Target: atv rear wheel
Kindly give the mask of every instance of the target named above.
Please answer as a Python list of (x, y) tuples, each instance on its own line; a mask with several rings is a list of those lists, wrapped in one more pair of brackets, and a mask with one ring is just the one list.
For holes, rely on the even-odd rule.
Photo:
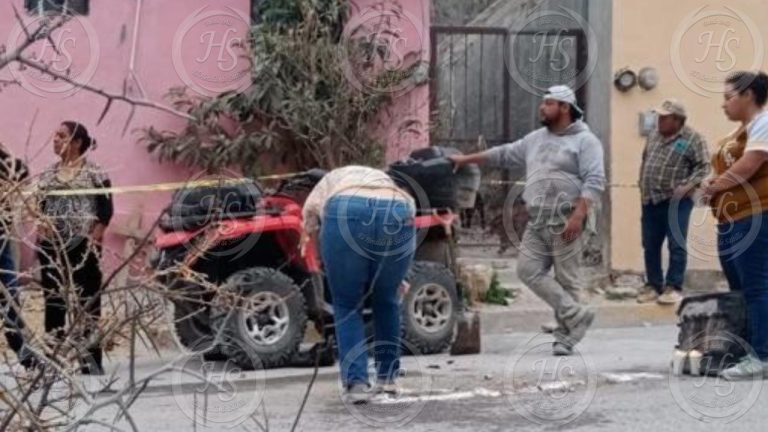
[(238, 297), (234, 309), (221, 312), (216, 321), (216, 328), (222, 328), (225, 341), (223, 351), (230, 359), (244, 369), (281, 367), (289, 363), (296, 354), (303, 339), (307, 320), (305, 301), (300, 289), (291, 278), (280, 272), (270, 268), (257, 267), (234, 273), (225, 283), (224, 288)]
[(455, 278), (448, 268), (441, 264), (424, 261), (415, 261), (409, 272), (408, 278), (410, 285), (410, 289), (403, 299), (401, 310), (402, 315), (401, 322), (403, 345), (404, 349), (412, 354), (423, 355), (440, 353), (446, 350), (452, 342), (454, 337), (459, 308), (459, 302)]
[(220, 351), (220, 346), (212, 346), (214, 332), (211, 325), (210, 309), (205, 305), (189, 300), (174, 300), (174, 326), (176, 338), (182, 347), (192, 352), (199, 352), (203, 351), (203, 359), (210, 361), (224, 361), (228, 357)]

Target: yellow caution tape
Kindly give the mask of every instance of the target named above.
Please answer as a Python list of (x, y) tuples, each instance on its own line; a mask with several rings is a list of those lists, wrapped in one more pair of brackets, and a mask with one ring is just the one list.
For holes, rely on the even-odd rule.
[(282, 180), (297, 177), (305, 172), (278, 175), (262, 176), (255, 179), (247, 178), (241, 178), (211, 179), (143, 185), (125, 186), (119, 186), (107, 188), (98, 188), (76, 189), (60, 190), (45, 192), (46, 195), (55, 196), (90, 195), (119, 194), (150, 192), (171, 191), (188, 188), (205, 187), (250, 183), (255, 181)]
[[(46, 195), (55, 196), (122, 194), (149, 192), (173, 191), (188, 188), (207, 187), (248, 183), (256, 181), (284, 180), (296, 177), (305, 173), (303, 172), (264, 176), (258, 177), (254, 179), (250, 178), (231, 178), (198, 180), (182, 182), (173, 182), (143, 185), (123, 186), (118, 186), (107, 188), (98, 188), (76, 189), (60, 190), (45, 192)], [(502, 185), (526, 186), (526, 182), (520, 181), (487, 180), (482, 184), (495, 186)], [(606, 185), (611, 188), (639, 188), (639, 184), (615, 184)], [(33, 194), (33, 191), (29, 191), (25, 194)]]

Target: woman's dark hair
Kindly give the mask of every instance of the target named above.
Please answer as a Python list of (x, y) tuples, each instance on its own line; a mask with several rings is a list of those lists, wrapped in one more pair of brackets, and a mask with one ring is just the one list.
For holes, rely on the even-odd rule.
[(79, 150), (79, 154), (82, 155), (91, 148), (96, 148), (96, 140), (92, 138), (89, 134), (88, 130), (82, 124), (72, 121), (66, 121), (61, 124), (66, 127), (70, 131), (72, 141), (79, 140), (81, 143)]
[(760, 71), (756, 72), (743, 71), (739, 71), (728, 76), (725, 83), (733, 85), (736, 90), (741, 94), (743, 94), (751, 90), (755, 97), (755, 101), (758, 106), (762, 108), (768, 103), (768, 75), (764, 72)]

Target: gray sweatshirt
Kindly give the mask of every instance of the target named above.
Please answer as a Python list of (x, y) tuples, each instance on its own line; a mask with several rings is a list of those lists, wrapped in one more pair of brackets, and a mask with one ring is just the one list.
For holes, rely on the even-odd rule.
[(526, 185), (522, 195), (531, 216), (556, 213), (561, 215), (569, 213), (570, 206), (580, 197), (588, 199), (594, 203), (599, 204), (601, 196), (605, 189), (605, 176), (602, 144), (583, 121), (576, 121), (561, 133), (557, 134), (551, 132), (546, 128), (538, 129), (516, 142), (496, 147), (485, 152), (487, 163), (490, 167), (509, 169), (524, 169), (526, 173)]

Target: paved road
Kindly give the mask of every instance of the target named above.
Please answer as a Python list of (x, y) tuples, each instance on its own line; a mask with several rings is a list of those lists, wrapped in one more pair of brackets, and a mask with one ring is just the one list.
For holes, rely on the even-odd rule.
[[(732, 384), (713, 379), (669, 377), (668, 364), (676, 336), (676, 328), (668, 326), (594, 330), (581, 346), (580, 355), (558, 360), (549, 355), (549, 336), (531, 334), (485, 335), (483, 355), (453, 358), (445, 356), (405, 359), (404, 393), (396, 399), (380, 399), (364, 408), (345, 406), (340, 400), (334, 367), (323, 369), (310, 397), (297, 431), (350, 431), (391, 430), (421, 432), (498, 431), (720, 431), (727, 428), (728, 432), (765, 430), (768, 419), (768, 398), (761, 381)], [(130, 411), (140, 429), (155, 431), (260, 430), (249, 415), (256, 412), (255, 418), (263, 423), (265, 408), (271, 431), (290, 431), (311, 370), (283, 370), (248, 374), (244, 376), (219, 374), (218, 381), (228, 391), (219, 393), (209, 385), (209, 397), (204, 399), (205, 387), (195, 384), (179, 385), (184, 379), (180, 373), (172, 373), (168, 382), (159, 383), (135, 403)], [(112, 419), (107, 410), (98, 415), (105, 420)], [(187, 367), (198, 367), (191, 361)], [(127, 431), (127, 423), (119, 424)]]

